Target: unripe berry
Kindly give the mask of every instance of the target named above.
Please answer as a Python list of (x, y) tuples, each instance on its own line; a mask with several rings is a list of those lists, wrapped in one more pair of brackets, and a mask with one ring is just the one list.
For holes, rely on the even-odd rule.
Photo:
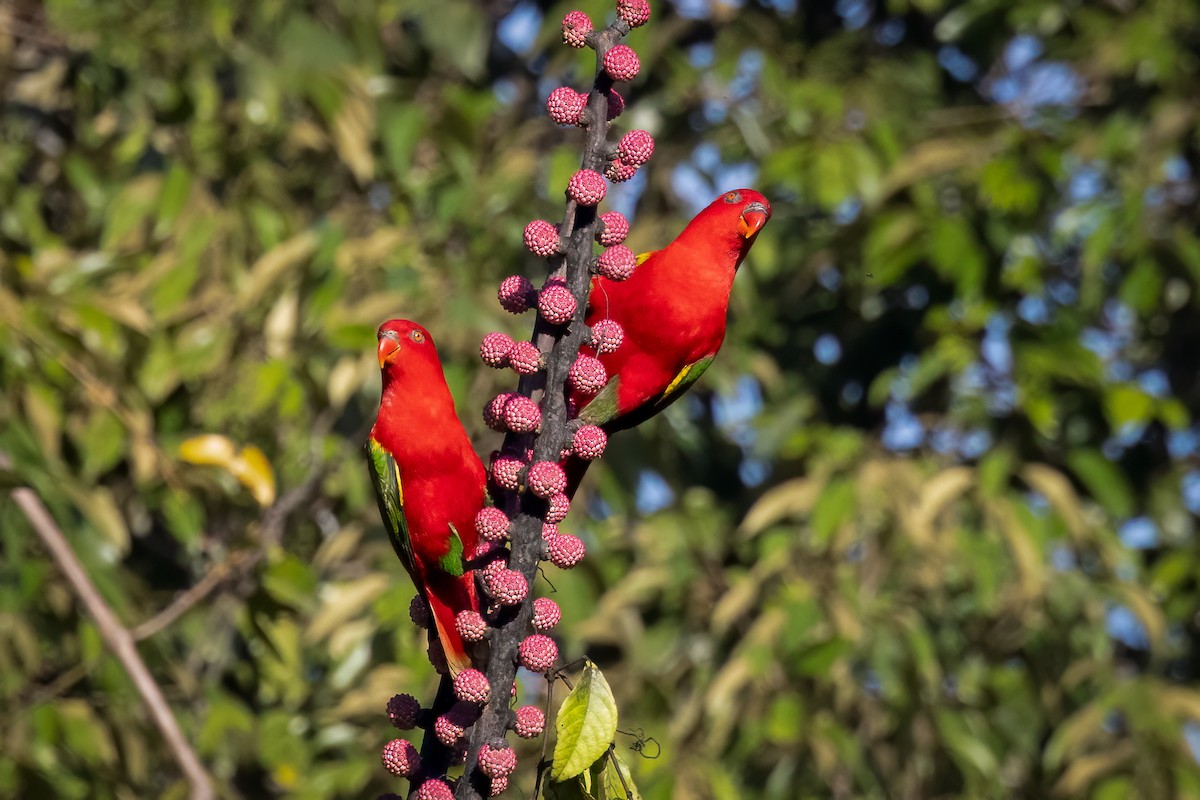
[(629, 81), (636, 77), (640, 68), (640, 61), (635, 51), (627, 45), (619, 44), (612, 47), (604, 56), (603, 63), (604, 70), (613, 81)]
[(516, 342), (508, 352), (508, 365), (519, 375), (532, 375), (542, 368), (542, 355), (533, 342)]
[(618, 158), (610, 162), (606, 167), (604, 175), (610, 180), (616, 183), (622, 183), (632, 179), (636, 174), (639, 168), (637, 165), (629, 164)]
[(513, 340), (506, 334), (499, 332), (494, 332), (486, 335), (481, 342), (480, 355), (483, 362), (490, 367), (499, 368), (506, 366), (508, 355), (514, 344)]
[(531, 300), (533, 296), (534, 288), (528, 278), (520, 275), (512, 275), (504, 279), (501, 283), (497, 294), (499, 302), (503, 308), (511, 313), (518, 314), (527, 310), (531, 305)]
[(427, 658), (437, 674), (444, 675), (448, 673), (448, 665), (444, 650), (440, 642), (436, 640), (431, 640), (427, 647)]
[(637, 28), (649, 21), (651, 14), (651, 9), (648, 0), (617, 0), (616, 4), (618, 17), (626, 22), (630, 28)]
[(574, 314), (577, 306), (577, 301), (570, 291), (563, 283), (555, 282), (548, 282), (539, 293), (538, 300), (538, 311), (546, 321), (555, 324), (564, 324), (570, 321)]
[(602, 214), (598, 217), (603, 224), (601, 230), (596, 234), (596, 239), (601, 245), (608, 247), (622, 243), (628, 234), (630, 226), (628, 219), (618, 211), (610, 211)]
[(536, 673), (544, 673), (552, 667), (557, 659), (558, 655), (557, 645), (550, 637), (540, 634), (532, 634), (524, 639), (519, 646), (518, 653), (519, 661), (522, 667)]
[(585, 206), (595, 206), (603, 200), (606, 194), (607, 186), (603, 176), (594, 170), (582, 169), (575, 173), (568, 183), (567, 192), (568, 196), (579, 204)]
[(532, 620), (532, 625), (534, 629), (540, 632), (548, 631), (558, 624), (561, 619), (561, 610), (557, 603), (549, 598), (541, 597), (534, 600), (534, 614)]
[(625, 105), (623, 97), (614, 89), (610, 89), (606, 94), (608, 103), (607, 108), (607, 120), (611, 121), (617, 118), (623, 112)]
[(593, 23), (584, 12), (575, 10), (565, 15), (562, 22), (562, 37), (563, 43), (575, 48), (581, 48), (587, 45), (586, 35), (593, 30)]
[(633, 130), (626, 133), (620, 140), (618, 146), (618, 157), (625, 163), (637, 166), (645, 164), (653, 154), (655, 145), (653, 137), (646, 130)]
[(541, 422), (541, 410), (537, 403), (529, 398), (522, 395), (517, 395), (509, 400), (504, 409), (505, 423), (509, 430), (518, 433), (529, 433), (538, 429)]
[(623, 340), (623, 330), (620, 324), (611, 319), (598, 320), (591, 328), (589, 340), (591, 345), (596, 349), (597, 353), (601, 355), (613, 352), (619, 347)]
[(505, 778), (512, 773), (516, 765), (516, 752), (506, 744), (494, 746), (485, 743), (480, 749), (478, 757), (479, 770), (492, 779)]
[(570, 498), (564, 493), (559, 493), (549, 497), (545, 517), (545, 521), (549, 523), (556, 524), (564, 520), (569, 513), (570, 505)]
[(502, 794), (508, 789), (509, 781), (508, 776), (498, 776), (490, 779), (490, 783), (488, 797), (496, 797)]
[[(536, 255), (546, 257), (559, 253), (559, 226), (544, 220), (532, 220), (525, 228), (523, 236), (525, 247)], [(625, 138), (629, 138), (627, 133)], [(622, 143), (626, 140), (622, 138)], [(651, 151), (653, 146), (651, 141)]]
[(581, 353), (568, 371), (568, 382), (573, 389), (584, 394), (596, 394), (608, 381), (607, 373), (602, 363), (597, 358)]
[(636, 266), (636, 256), (629, 248), (623, 245), (615, 245), (604, 250), (598, 258), (596, 264), (596, 271), (602, 276), (610, 280), (618, 282), (623, 281), (631, 276)]
[(417, 627), (424, 629), (428, 629), (431, 622), (431, 618), (428, 604), (424, 598), (420, 595), (415, 595), (410, 602), (409, 611), (410, 618)]
[(449, 786), (443, 781), (439, 779), (428, 779), (418, 789), (416, 795), (416, 800), (453, 800), (453, 794)]
[(607, 436), (605, 432), (597, 426), (591, 425), (583, 425), (575, 433), (572, 438), (572, 450), (575, 456), (584, 460), (593, 460), (600, 457), (606, 448)]
[(392, 774), (398, 777), (409, 777), (417, 773), (420, 768), (420, 757), (416, 748), (408, 740), (394, 739), (387, 743), (383, 749), (381, 757), (384, 767)]
[(531, 465), (526, 478), (526, 485), (533, 494), (539, 497), (548, 498), (565, 490), (567, 480), (565, 472), (559, 464), (549, 461), (541, 461)]
[(576, 92), (572, 87), (562, 86), (552, 91), (547, 101), (547, 113), (556, 124), (576, 126), (580, 124), (581, 115), (587, 104), (588, 94)]
[(488, 629), (487, 623), (479, 612), (472, 610), (463, 610), (456, 615), (455, 624), (456, 631), (463, 640), (470, 643), (476, 643), (482, 641), (486, 636)]
[(418, 715), (421, 709), (419, 701), (413, 696), (407, 693), (394, 695), (387, 703), (386, 713), (393, 726), (401, 730), (408, 730), (415, 727)]
[(506, 490), (516, 490), (520, 484), (520, 475), (525, 466), (524, 462), (510, 456), (499, 456), (492, 463), (491, 472), (492, 478), (496, 485)]
[(506, 568), (495, 571), (487, 580), (487, 587), (490, 595), (498, 602), (503, 605), (516, 605), (522, 602), (528, 594), (528, 584), (522, 573)]
[(515, 714), (514, 730), (520, 738), (527, 739), (537, 738), (543, 732), (545, 724), (545, 715), (541, 708), (530, 705), (518, 707)]
[(497, 395), (484, 406), (483, 413), (483, 418), (487, 426), (491, 429), (500, 432), (504, 432), (506, 428), (504, 410), (509, 400), (519, 395), (513, 392), (506, 392)]
[(486, 702), (490, 694), (490, 683), (482, 671), (473, 668), (463, 670), (453, 679), (453, 689), (456, 696), (459, 700), (476, 704), (482, 704)]
[(503, 510), (494, 506), (486, 506), (476, 513), (475, 522), (476, 531), (482, 539), (488, 542), (502, 542), (507, 539), (510, 520)]
[(550, 538), (546, 542), (546, 550), (548, 558), (555, 566), (564, 569), (570, 569), (579, 563), (584, 557), (586, 553), (585, 545), (578, 537), (568, 534), (561, 534)]

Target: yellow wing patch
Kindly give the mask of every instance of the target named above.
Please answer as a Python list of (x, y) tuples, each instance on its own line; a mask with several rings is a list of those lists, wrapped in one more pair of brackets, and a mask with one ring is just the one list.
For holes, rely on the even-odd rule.
[(656, 253), (658, 251), (649, 251), (636, 255), (636, 265), (639, 266), (641, 265)]
[(393, 461), (396, 483), (396, 488), (397, 500), (402, 509), (403, 508), (404, 498), (401, 477), (399, 466)]

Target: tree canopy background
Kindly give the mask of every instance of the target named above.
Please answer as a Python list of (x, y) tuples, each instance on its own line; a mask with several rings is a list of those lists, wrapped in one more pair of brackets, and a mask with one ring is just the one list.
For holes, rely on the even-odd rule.
[[(617, 127), (649, 129), (659, 142), (654, 160), (607, 205), (632, 215), (634, 249), (659, 247), (720, 190), (751, 184), (773, 199), (775, 213), (736, 280), (728, 341), (698, 390), (640, 430), (617, 437), (567, 524), (587, 540), (590, 556), (576, 571), (547, 575), (564, 610), (563, 657), (589, 655), (603, 666), (619, 698), (623, 726), (656, 738), (662, 757), (632, 762), (645, 798), (1169, 797), (1200, 794), (1200, 592), (1197, 339), (1200, 335), (1199, 138), (1200, 7), (1190, 0), (718, 2), (657, 2), (653, 23), (629, 37), (644, 64)], [(513, 381), (478, 364), (478, 337), (491, 328), (526, 335), (529, 319), (503, 315), (493, 293), (501, 276), (534, 268), (520, 241), (526, 220), (561, 212), (561, 191), (578, 160), (580, 132), (555, 129), (541, 106), (552, 87), (590, 76), (590, 55), (558, 46), (558, 19), (574, 6), (605, 20), (609, 3), (154, 0), (14, 2), (0, 6), (0, 447), (16, 464), (4, 483), (34, 486), (121, 620), (144, 636), (139, 649), (226, 796), (360, 797), (398, 787), (379, 766), (378, 751), (391, 736), (382, 705), (397, 690), (431, 697), (434, 677), (406, 611), (412, 593), (378, 521), (360, 450), (379, 395), (372, 332), (388, 316), (416, 318), (435, 334), (465, 420), (485, 455), (497, 442), (477, 417), (485, 398)], [(18, 797), (179, 797), (183, 787), (132, 687), (12, 502), (0, 502), (0, 795)], [(178, 445), (203, 433), (262, 450), (240, 474), (183, 460)], [(138, 627), (208, 575), (223, 578), (212, 593), (161, 629)]]

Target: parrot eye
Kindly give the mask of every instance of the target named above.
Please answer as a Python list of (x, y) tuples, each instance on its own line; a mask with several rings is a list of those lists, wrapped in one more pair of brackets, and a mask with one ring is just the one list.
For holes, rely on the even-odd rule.
[(422, 332), (418, 330), (414, 330), (410, 332), (409, 337), (412, 341), (419, 344), (424, 342), (426, 338)]
[(740, 203), (742, 198), (740, 192), (735, 191), (731, 191), (724, 196), (724, 201), (728, 204)]

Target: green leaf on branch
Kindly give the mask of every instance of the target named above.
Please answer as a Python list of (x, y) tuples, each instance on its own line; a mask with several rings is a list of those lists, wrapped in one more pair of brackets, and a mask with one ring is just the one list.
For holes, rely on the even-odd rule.
[(633, 780), (629, 767), (617, 753), (613, 750), (604, 774), (603, 794), (604, 800), (643, 800)]
[(601, 800), (591, 791), (591, 775), (585, 771), (584, 773), (565, 781), (549, 781), (546, 785), (546, 800)]
[(615, 736), (617, 724), (617, 709), (611, 689), (598, 667), (592, 661), (586, 661), (581, 677), (560, 707), (556, 722), (556, 741), (551, 776), (557, 782), (579, 775), (604, 755)]

